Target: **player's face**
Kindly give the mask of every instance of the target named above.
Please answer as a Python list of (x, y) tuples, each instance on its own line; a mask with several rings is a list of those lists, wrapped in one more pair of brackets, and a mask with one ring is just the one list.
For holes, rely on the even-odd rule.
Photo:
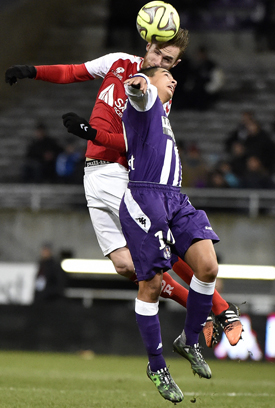
[(168, 70), (169, 70), (180, 62), (180, 59), (178, 59), (179, 52), (179, 48), (175, 46), (170, 45), (161, 49), (158, 44), (154, 44), (148, 43), (146, 48), (147, 52), (144, 58), (144, 62), (143, 63), (142, 68), (145, 68), (153, 66), (159, 66)]
[(168, 102), (172, 97), (174, 93), (177, 83), (176, 81), (168, 70), (161, 68), (156, 71), (154, 76), (150, 78), (150, 82), (157, 87), (158, 91), (159, 98), (161, 99), (162, 103)]

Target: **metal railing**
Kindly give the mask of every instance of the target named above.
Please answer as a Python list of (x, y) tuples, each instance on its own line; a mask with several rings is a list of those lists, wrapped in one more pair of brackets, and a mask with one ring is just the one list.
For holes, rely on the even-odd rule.
[[(91, 307), (95, 299), (107, 300), (134, 301), (137, 294), (137, 289), (129, 290), (107, 289), (70, 288), (67, 288), (65, 292), (66, 297), (72, 299), (81, 299), (84, 307)], [(259, 315), (267, 315), (274, 311), (275, 303), (275, 299), (274, 295), (270, 294), (261, 295), (253, 293), (238, 294), (230, 293), (226, 293), (226, 300), (232, 302), (240, 306), (243, 313), (251, 313)], [(170, 302), (170, 300), (161, 297), (159, 301), (167, 303), (167, 307), (172, 311), (182, 310), (182, 306), (175, 302)]]
[[(60, 185), (16, 184), (0, 184), (0, 208), (5, 209), (28, 209), (35, 211), (50, 209), (77, 209), (86, 207), (86, 203), (83, 186), (81, 185)], [(262, 210), (266, 211), (268, 214), (275, 215), (275, 190), (259, 190), (237, 189), (215, 189), (203, 188), (199, 189), (191, 188), (183, 188), (182, 192), (188, 195), (193, 205), (197, 208), (219, 210), (239, 210), (246, 213), (251, 217), (257, 217)]]

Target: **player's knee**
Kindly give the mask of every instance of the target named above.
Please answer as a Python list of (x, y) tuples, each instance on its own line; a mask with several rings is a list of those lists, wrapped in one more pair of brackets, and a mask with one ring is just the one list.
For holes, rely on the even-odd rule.
[(124, 277), (129, 277), (135, 273), (134, 268), (134, 266), (132, 262), (130, 261), (128, 262), (121, 263), (117, 264), (114, 264), (115, 269), (118, 274)]
[(218, 264), (215, 262), (210, 262), (206, 264), (203, 273), (203, 280), (206, 282), (214, 282), (217, 276), (218, 272)]
[(140, 286), (139, 289), (139, 294), (142, 299), (147, 302), (151, 302), (155, 303), (158, 302), (161, 290), (161, 289), (160, 285), (146, 285), (148, 286), (141, 288)]
[(121, 248), (115, 251), (114, 251), (108, 256), (111, 260), (114, 266), (117, 273), (122, 276), (131, 279), (135, 272), (134, 266), (129, 250), (126, 248)]

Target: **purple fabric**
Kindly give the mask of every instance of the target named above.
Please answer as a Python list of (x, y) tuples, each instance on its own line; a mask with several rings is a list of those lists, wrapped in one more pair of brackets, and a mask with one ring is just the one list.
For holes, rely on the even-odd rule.
[[(135, 214), (129, 214), (123, 197), (120, 208), (120, 219), (123, 233), (125, 237), (133, 259), (138, 280), (145, 280), (151, 278), (162, 269), (165, 271), (172, 268), (172, 252), (184, 259), (185, 253), (192, 243), (193, 239), (210, 239), (214, 242), (218, 242), (219, 238), (212, 229), (208, 219), (204, 211), (197, 210), (191, 205), (187, 196), (180, 193), (180, 189), (176, 187), (146, 183), (129, 183), (132, 195), (134, 199), (139, 205), (141, 209), (151, 221), (151, 227), (147, 233), (141, 228), (145, 221), (135, 217)], [(160, 230), (164, 240), (161, 242), (159, 234)], [(175, 242), (171, 238), (171, 231)]]
[[(170, 173), (166, 184), (181, 186), (181, 167), (180, 160), (174, 137), (169, 120), (166, 115), (162, 103), (158, 97), (151, 110), (144, 112), (140, 112), (136, 110), (128, 103), (123, 115), (123, 120), (126, 131), (126, 135), (128, 147), (127, 156), (129, 167), (129, 180), (134, 181), (147, 181), (156, 183), (160, 183), (160, 180), (164, 164), (164, 160), (167, 154), (167, 143), (172, 142), (173, 148), (172, 148), (170, 161), (165, 164), (166, 171)], [(179, 168), (175, 167), (178, 162)]]
[(187, 300), (187, 311), (184, 330), (186, 335), (186, 344), (192, 346), (199, 342), (199, 335), (202, 330), (204, 324), (211, 310), (212, 306), (212, 301), (213, 295), (207, 295), (196, 292), (193, 289), (189, 288), (189, 292)]
[(150, 316), (146, 316), (140, 315), (136, 313), (136, 319), (142, 339), (146, 349), (148, 357), (151, 370), (155, 372), (160, 369), (166, 367), (166, 363), (162, 354), (163, 349), (162, 344), (161, 332), (159, 319), (158, 315)]

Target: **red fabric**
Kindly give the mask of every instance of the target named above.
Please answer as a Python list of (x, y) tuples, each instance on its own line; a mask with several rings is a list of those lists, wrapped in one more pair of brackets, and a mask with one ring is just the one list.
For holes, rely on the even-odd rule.
[(216, 289), (215, 290), (213, 295), (212, 304), (213, 302), (212, 310), (215, 315), (218, 315), (229, 308), (229, 304), (224, 300)]
[(170, 276), (168, 272), (163, 273), (162, 288), (160, 296), (164, 298), (169, 298), (175, 301), (180, 304), (184, 307), (186, 308), (186, 304), (188, 295), (188, 290), (181, 285), (177, 282)]
[(98, 130), (97, 131), (96, 139), (94, 140), (94, 144), (97, 145), (102, 145), (106, 147), (117, 151), (121, 153), (125, 153), (125, 143), (123, 134), (113, 134), (104, 131)]
[(179, 258), (178, 257), (178, 261), (174, 263), (173, 267), (172, 268), (175, 273), (185, 282), (186, 282), (189, 286), (193, 275), (193, 271), (192, 270), (187, 263), (182, 260)]
[(92, 75), (89, 74), (84, 63), (75, 65), (74, 64), (66, 65), (45, 65), (35, 66), (37, 71), (36, 80), (41, 80), (49, 82), (61, 84), (65, 84), (77, 82), (81, 82), (94, 79)]
[[(124, 86), (124, 81), (137, 72), (138, 66), (137, 62), (133, 62), (129, 59), (119, 59), (112, 64), (100, 87), (94, 107), (89, 122), (93, 128), (104, 130), (109, 133), (123, 135), (122, 122), (122, 117), (125, 106), (126, 96)], [(89, 141), (87, 146), (86, 157), (107, 160), (113, 162), (117, 162), (127, 168), (128, 166), (125, 154), (125, 147), (123, 152), (114, 150), (115, 149), (110, 150), (110, 147), (101, 146)]]

